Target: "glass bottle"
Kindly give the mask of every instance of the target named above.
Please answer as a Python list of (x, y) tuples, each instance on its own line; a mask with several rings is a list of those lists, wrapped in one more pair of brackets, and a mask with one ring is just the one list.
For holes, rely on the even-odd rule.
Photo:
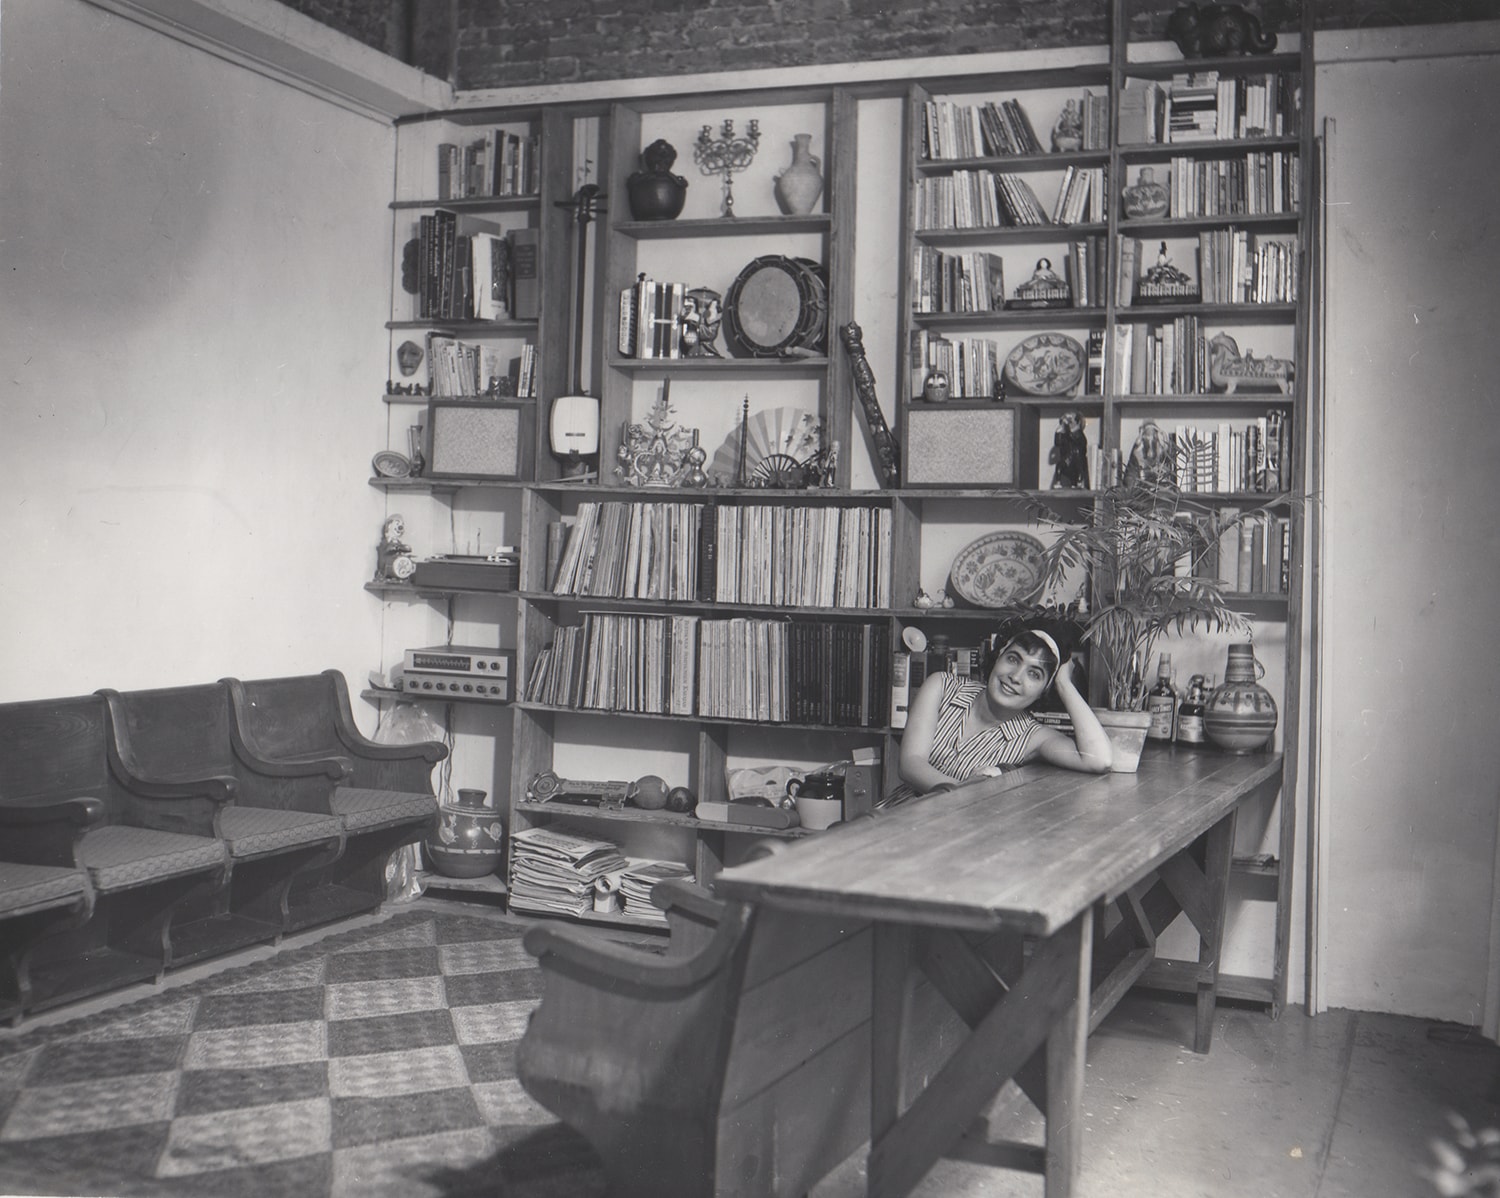
[(1150, 718), (1147, 734), (1148, 739), (1169, 742), (1174, 739), (1177, 709), (1177, 696), (1171, 680), (1171, 655), (1163, 652), (1159, 657), (1157, 679), (1146, 699), (1146, 711)]
[(1181, 743), (1204, 744), (1204, 709), (1207, 691), (1204, 675), (1194, 674), (1191, 679), (1185, 696), (1178, 711), (1176, 739)]

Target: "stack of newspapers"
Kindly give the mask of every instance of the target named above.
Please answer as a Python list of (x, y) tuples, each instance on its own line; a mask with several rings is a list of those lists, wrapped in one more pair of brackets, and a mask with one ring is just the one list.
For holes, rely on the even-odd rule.
[(594, 910), (596, 884), (605, 879), (608, 889), (614, 889), (629, 864), (615, 843), (555, 831), (547, 828), (530, 828), (514, 834), (509, 906), (514, 909), (541, 914), (579, 916)]
[(681, 879), (691, 883), (694, 879), (691, 869), (682, 862), (631, 858), (619, 882), (624, 914), (629, 917), (666, 926), (666, 913), (651, 901), (650, 894), (656, 883), (668, 879)]

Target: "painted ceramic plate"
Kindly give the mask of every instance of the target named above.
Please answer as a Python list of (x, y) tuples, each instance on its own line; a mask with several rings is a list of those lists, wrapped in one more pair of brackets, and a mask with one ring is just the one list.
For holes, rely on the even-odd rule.
[(995, 608), (1027, 600), (1035, 594), (1041, 584), (1043, 543), (1028, 534), (1011, 531), (996, 531), (979, 538), (964, 548), (956, 557), (950, 570), (950, 580), (954, 591), (966, 601), (978, 607)]
[(1036, 396), (1053, 396), (1066, 395), (1075, 389), (1083, 376), (1085, 361), (1084, 349), (1078, 341), (1064, 334), (1049, 332), (1032, 335), (1012, 349), (1006, 360), (1004, 373), (1009, 384), (1024, 394)]

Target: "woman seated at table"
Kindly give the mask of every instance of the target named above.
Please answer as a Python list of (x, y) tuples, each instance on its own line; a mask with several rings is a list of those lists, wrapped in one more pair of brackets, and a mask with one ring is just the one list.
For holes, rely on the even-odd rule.
[[(899, 759), (900, 784), (886, 797), (883, 807), (940, 788), (946, 788), (1035, 760), (1083, 772), (1108, 772), (1113, 755), (1109, 738), (1074, 682), (1071, 652), (1078, 636), (1066, 621), (1029, 620), (1008, 635), (1003, 628), (979, 681), (944, 672), (928, 676), (911, 704)], [(1073, 723), (1073, 736), (1038, 722), (1028, 710), (1051, 688)]]

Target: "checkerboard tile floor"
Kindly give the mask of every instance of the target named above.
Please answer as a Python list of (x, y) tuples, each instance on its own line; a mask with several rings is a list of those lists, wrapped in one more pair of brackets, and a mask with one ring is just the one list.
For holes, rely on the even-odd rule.
[(169, 993), (143, 1013), (128, 1013), (0, 1059), (0, 1192), (32, 1194), (156, 1194), (391, 1196), (502, 1194), (525, 1198), (580, 1198), (602, 1189), (586, 1147), (524, 1093), (514, 1075), (514, 1052), (541, 991), (541, 975), (519, 941), (521, 929), (474, 918), (433, 917), (382, 930), (343, 947), (176, 1000)]

